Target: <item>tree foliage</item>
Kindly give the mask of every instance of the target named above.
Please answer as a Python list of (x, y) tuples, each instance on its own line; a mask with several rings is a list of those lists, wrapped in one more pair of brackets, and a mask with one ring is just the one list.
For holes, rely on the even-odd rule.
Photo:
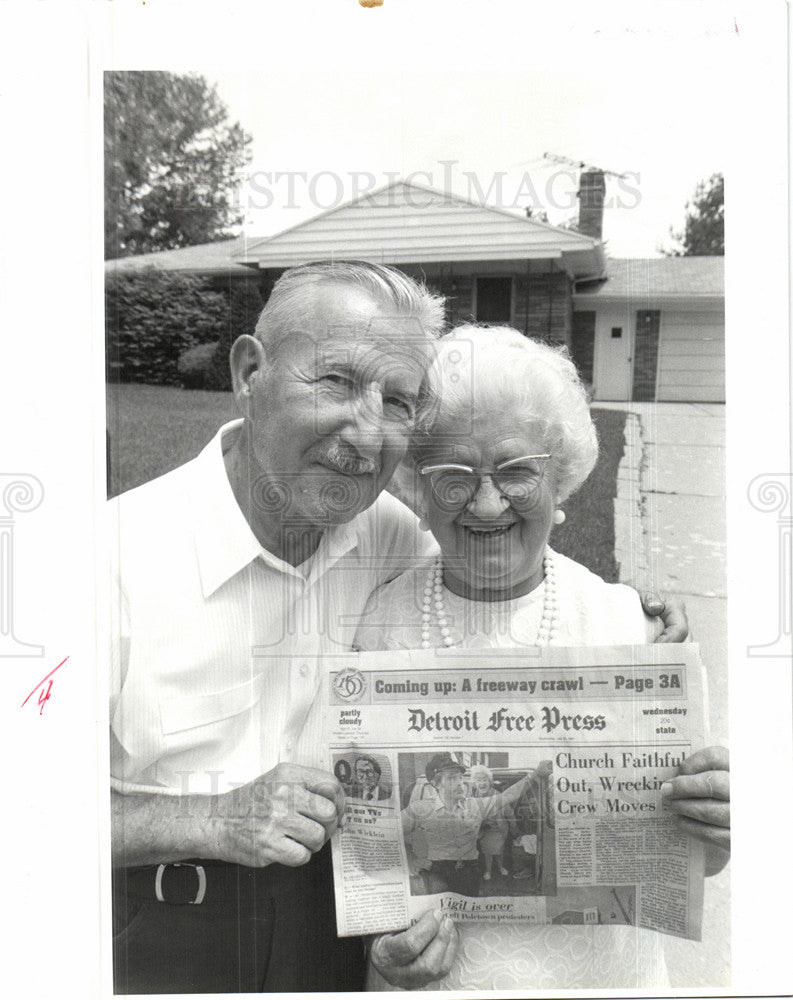
[(684, 230), (680, 232), (669, 231), (677, 246), (666, 253), (671, 256), (689, 256), (724, 255), (724, 179), (722, 173), (715, 173), (709, 179), (698, 182), (692, 201), (686, 203), (686, 216)]
[(232, 122), (214, 87), (198, 74), (178, 75), (165, 72), (115, 71), (105, 73), (104, 171), (105, 175), (105, 253), (107, 259), (210, 242), (233, 235), (228, 229), (242, 221), (242, 212), (234, 205), (234, 187), (239, 171), (250, 160), (250, 138), (238, 123)]
[(112, 274), (106, 283), (106, 352), (108, 381), (172, 385), (180, 385), (178, 359), (183, 352), (199, 344), (211, 346), (204, 352), (207, 357), (213, 354), (216, 343), (230, 324), (229, 302), (225, 294), (210, 289), (205, 279), (151, 267), (139, 272)]

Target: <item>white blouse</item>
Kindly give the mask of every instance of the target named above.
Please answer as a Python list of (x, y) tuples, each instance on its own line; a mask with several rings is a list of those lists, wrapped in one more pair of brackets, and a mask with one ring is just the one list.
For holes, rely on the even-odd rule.
[[(580, 564), (558, 553), (553, 553), (557, 585), (557, 599), (560, 620), (556, 645), (565, 646), (652, 643), (663, 627), (658, 619), (645, 616), (637, 592), (628, 586), (607, 583)], [(505, 602), (484, 602), (465, 599), (444, 588), (443, 596), (445, 615), (455, 646), (469, 648), (515, 647), (535, 645), (543, 608), (543, 586), (525, 595)], [(364, 650), (397, 649), (416, 649), (421, 647), (421, 618), (424, 589), (434, 562), (427, 561), (377, 589), (368, 601), (355, 638), (355, 647)], [(440, 629), (433, 618), (429, 638), (432, 646), (442, 646)]]
[[(662, 934), (623, 925), (546, 925), (496, 924), (483, 922), (459, 924), (460, 945), (455, 964), (447, 977), (424, 988), (430, 990), (498, 989), (515, 990), (626, 988), (655, 988), (668, 985)], [(576, 562), (554, 552), (560, 624), (557, 645), (639, 644), (653, 641), (664, 626), (643, 614), (638, 594), (630, 587), (607, 583)], [(543, 607), (543, 587), (507, 602), (490, 603), (465, 600), (444, 588), (445, 615), (455, 646), (483, 648), (535, 645)], [(362, 650), (420, 648), (423, 593), (432, 563), (426, 563), (378, 589), (369, 599), (354, 644)], [(370, 990), (394, 989), (370, 966), (367, 985)], [(433, 646), (443, 645), (438, 625), (433, 621), (429, 640)]]

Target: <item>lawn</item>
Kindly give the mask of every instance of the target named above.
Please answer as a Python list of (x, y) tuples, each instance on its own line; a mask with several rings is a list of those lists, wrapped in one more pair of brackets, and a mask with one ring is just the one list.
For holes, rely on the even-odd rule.
[(622, 457), (624, 446), (624, 428), (626, 417), (623, 411), (592, 408), (591, 413), (596, 426), (600, 447), (598, 463), (582, 487), (564, 505), (566, 521), (553, 529), (551, 543), (554, 549), (581, 563), (610, 583), (618, 581), (618, 571), (614, 556), (614, 513), (613, 500), (616, 495), (616, 482), (617, 468)]
[[(107, 394), (111, 468), (109, 495), (113, 496), (167, 472), (198, 454), (220, 425), (237, 415), (232, 395), (227, 392), (190, 391), (174, 388), (137, 385), (110, 385)], [(622, 411), (592, 409), (600, 441), (601, 453), (597, 466), (581, 490), (565, 504), (566, 522), (553, 530), (552, 544), (555, 549), (582, 563), (609, 582), (618, 579), (614, 556), (614, 523), (613, 500), (616, 494), (616, 471), (623, 452), (625, 415)]]
[(143, 385), (109, 385), (107, 389), (107, 405), (111, 472), (108, 494), (113, 496), (162, 475), (197, 455), (222, 424), (238, 415), (231, 392), (213, 392)]

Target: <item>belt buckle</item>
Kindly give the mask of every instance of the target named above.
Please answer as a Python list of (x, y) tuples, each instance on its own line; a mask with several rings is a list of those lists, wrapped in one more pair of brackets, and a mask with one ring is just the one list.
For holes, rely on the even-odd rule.
[[(198, 880), (198, 886), (195, 898), (186, 905), (200, 905), (205, 898), (207, 881), (204, 867), (200, 864), (188, 863), (184, 862), (182, 863), (172, 863), (170, 866), (175, 867), (191, 867), (195, 869)], [(162, 881), (165, 870), (169, 865), (161, 863), (158, 867), (155, 878), (155, 895), (157, 900), (162, 903), (166, 902), (162, 893)]]

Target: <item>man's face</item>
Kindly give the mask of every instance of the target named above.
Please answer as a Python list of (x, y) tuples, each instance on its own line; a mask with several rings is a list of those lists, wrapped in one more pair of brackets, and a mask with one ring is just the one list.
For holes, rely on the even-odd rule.
[(284, 522), (317, 527), (346, 522), (372, 504), (391, 477), (405, 450), (414, 425), (419, 390), (428, 360), (428, 348), (412, 319), (389, 317), (365, 292), (349, 286), (328, 284), (316, 287), (312, 329), (295, 333), (283, 341), (270, 365), (265, 361), (252, 386), (250, 404), (252, 493), (259, 517), (272, 508)]
[(437, 785), (441, 798), (448, 803), (455, 803), (465, 798), (465, 788), (461, 772), (452, 768), (439, 772), (437, 779)]
[(363, 790), (370, 791), (377, 785), (378, 778), (375, 770), (372, 764), (367, 761), (357, 761), (355, 767), (356, 777)]

